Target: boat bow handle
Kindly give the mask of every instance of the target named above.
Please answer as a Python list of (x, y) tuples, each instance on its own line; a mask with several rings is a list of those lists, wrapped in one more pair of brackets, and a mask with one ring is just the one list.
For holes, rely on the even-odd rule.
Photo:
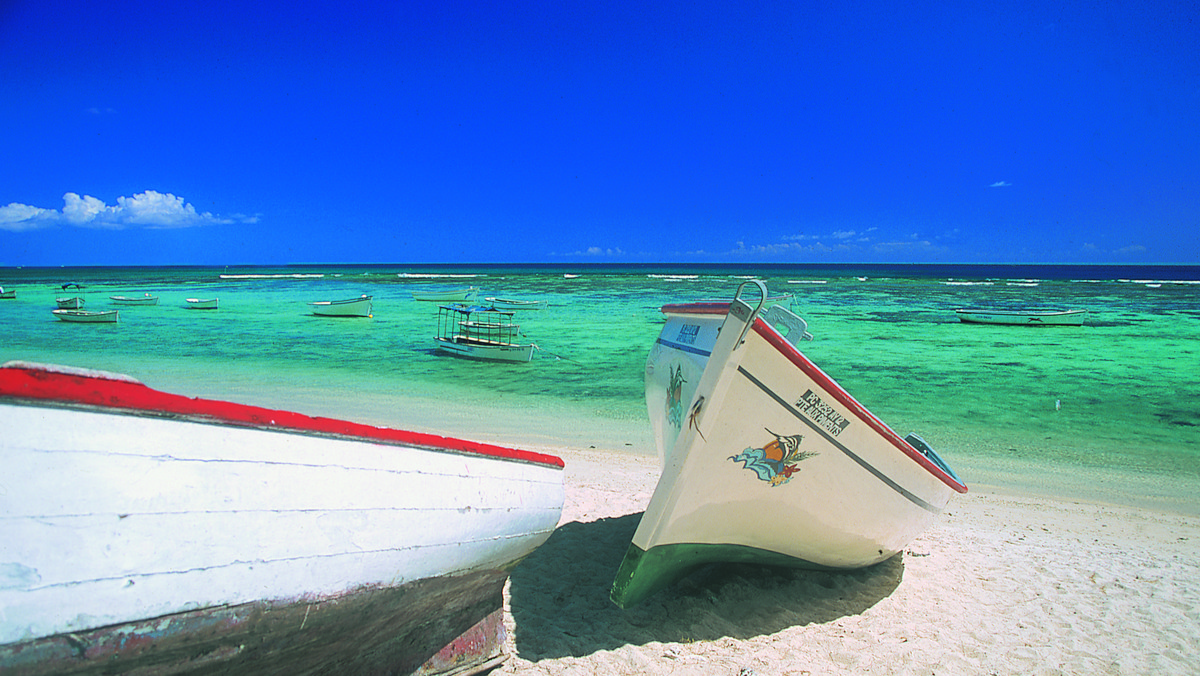
[[(733, 349), (737, 349), (743, 344), (746, 335), (767, 298), (767, 289), (765, 283), (759, 280), (749, 280), (740, 284), (735, 295), (734, 301), (730, 304), (730, 313), (737, 317), (745, 322), (740, 335)], [(752, 308), (742, 297), (743, 290), (750, 284), (757, 286), (760, 296), (757, 305)]]

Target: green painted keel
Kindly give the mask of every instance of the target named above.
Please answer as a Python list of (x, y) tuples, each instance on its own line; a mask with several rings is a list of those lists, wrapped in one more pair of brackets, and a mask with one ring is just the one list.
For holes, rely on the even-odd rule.
[(627, 608), (640, 602), (701, 566), (713, 563), (743, 563), (823, 570), (835, 569), (779, 553), (741, 545), (683, 543), (651, 547), (648, 551), (631, 544), (617, 572), (610, 594), (610, 599), (621, 608)]

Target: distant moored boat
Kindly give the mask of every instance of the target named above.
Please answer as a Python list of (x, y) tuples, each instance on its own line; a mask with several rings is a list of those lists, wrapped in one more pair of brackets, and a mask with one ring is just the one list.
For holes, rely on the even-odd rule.
[(320, 301), (309, 303), (313, 314), (322, 316), (343, 317), (370, 317), (372, 313), (372, 296), (364, 294), (358, 298), (334, 301)]
[(473, 300), (477, 296), (478, 288), (473, 286), (464, 289), (412, 292), (412, 298), (417, 301), (442, 302), (464, 302)]
[(1002, 310), (980, 309), (960, 309), (955, 311), (961, 323), (1004, 325), (1044, 325), (1077, 326), (1082, 325), (1087, 316), (1087, 310)]
[(98, 311), (74, 310), (66, 309), (51, 310), (55, 317), (63, 321), (75, 323), (116, 323), (119, 319), (119, 310)]
[(141, 296), (126, 296), (120, 295), (114, 296), (110, 296), (110, 300), (119, 305), (133, 305), (146, 306), (158, 304), (159, 298), (148, 293)]
[(206, 299), (188, 298), (186, 301), (190, 309), (218, 309), (219, 303), (219, 299), (217, 298)]

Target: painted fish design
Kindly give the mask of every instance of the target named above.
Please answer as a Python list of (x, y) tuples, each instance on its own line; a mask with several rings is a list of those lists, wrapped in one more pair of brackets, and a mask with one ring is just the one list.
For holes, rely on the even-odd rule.
[(773, 487), (782, 485), (790, 481), (793, 475), (799, 472), (797, 463), (819, 454), (812, 451), (806, 451), (799, 449), (804, 435), (781, 436), (773, 432), (769, 430), (765, 430), (776, 438), (760, 448), (747, 448), (740, 453), (727, 459), (743, 463), (744, 468), (755, 472), (759, 479), (768, 483)]

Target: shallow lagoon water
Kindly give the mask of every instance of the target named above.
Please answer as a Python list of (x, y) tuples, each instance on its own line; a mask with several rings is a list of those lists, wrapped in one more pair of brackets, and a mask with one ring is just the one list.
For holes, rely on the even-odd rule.
[[(1194, 513), (1200, 470), (1200, 267), (1132, 268), (1021, 266), (377, 266), (315, 265), (278, 268), (144, 268), (0, 269), (0, 286), (17, 289), (17, 299), (0, 301), (0, 358), (49, 362), (128, 373), (156, 389), (503, 443), (609, 448), (654, 455), (641, 389), (645, 358), (662, 325), (662, 304), (730, 297), (746, 276), (763, 279), (771, 291), (793, 293), (792, 310), (806, 319), (815, 338), (800, 349), (899, 434), (918, 432), (952, 462), (968, 483), (1089, 499), (1111, 499)], [(468, 286), (480, 287), (480, 296), (547, 299), (549, 309), (516, 313), (523, 334), (541, 348), (530, 364), (484, 364), (440, 354), (433, 349), (437, 304), (412, 301), (413, 290)], [(1058, 307), (1090, 310), (1083, 327), (974, 326), (958, 323), (953, 311), (961, 307)], [(108, 296), (153, 293), (161, 298), (157, 307), (122, 307), (118, 325), (71, 325), (54, 319), (50, 311), (65, 282), (82, 283), (88, 310), (114, 307)], [(374, 296), (373, 318), (314, 317), (306, 303), (365, 295)], [(185, 297), (220, 297), (219, 311), (189, 309)]]

